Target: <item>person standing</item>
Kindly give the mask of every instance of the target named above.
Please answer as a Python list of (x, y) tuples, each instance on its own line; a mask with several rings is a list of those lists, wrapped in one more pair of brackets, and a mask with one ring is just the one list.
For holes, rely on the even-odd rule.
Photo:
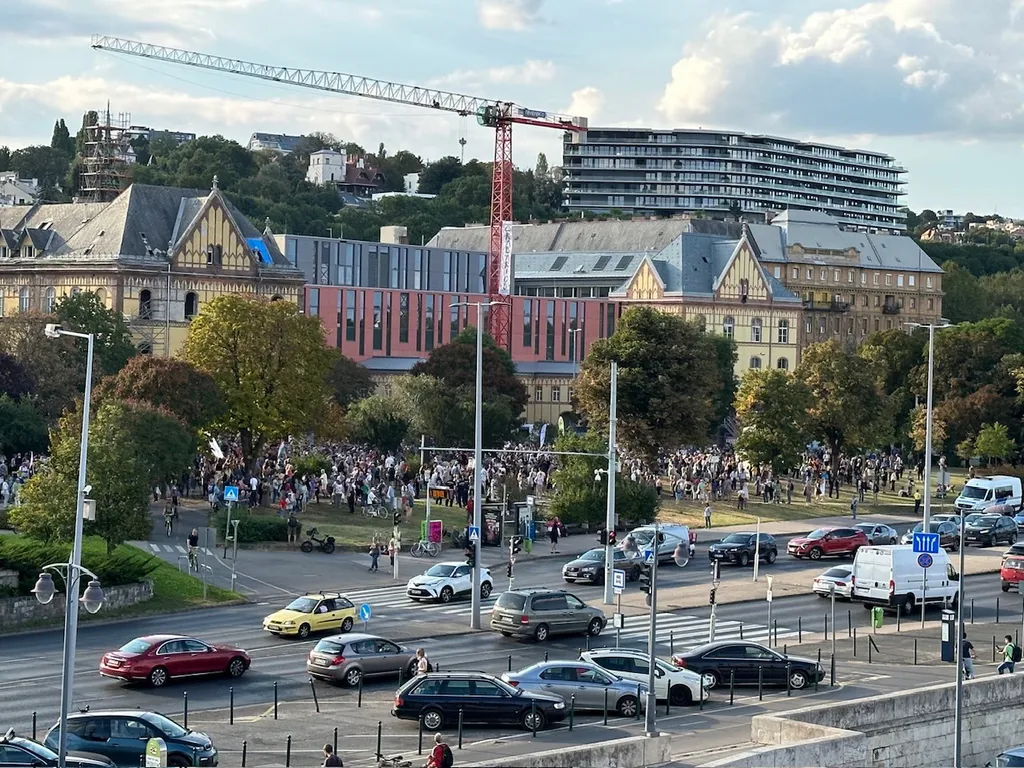
[(967, 638), (966, 632), (964, 632), (961, 642), (961, 658), (964, 676), (965, 679), (972, 679), (975, 677), (974, 666), (975, 651), (972, 643)]
[(998, 674), (1002, 675), (1005, 671), (1010, 674), (1014, 674), (1016, 660), (1021, 656), (1014, 644), (1010, 635), (1004, 635), (1003, 661), (997, 669)]
[(289, 544), (293, 544), (297, 543), (301, 524), (297, 518), (295, 513), (293, 510), (289, 515), (287, 522), (288, 530), (288, 540)]
[(342, 768), (343, 763), (339, 756), (334, 753), (332, 744), (324, 744), (323, 750), (324, 756), (324, 760), (322, 764), (322, 768)]
[(560, 529), (559, 520), (556, 518), (549, 522), (548, 532), (550, 543), (550, 551), (553, 555), (559, 553), (558, 547), (558, 543), (560, 536)]
[(388, 548), (389, 559), (392, 573), (394, 573), (395, 567), (395, 561), (398, 549), (398, 543), (396, 538), (392, 536), (389, 541)]
[(859, 503), (859, 499), (855, 494), (851, 500), (850, 506), (851, 516), (853, 520), (857, 520), (857, 514)]
[(416, 671), (417, 675), (425, 675), (432, 671), (432, 666), (423, 648), (418, 648), (416, 652)]
[(369, 554), (371, 558), (371, 565), (369, 569), (370, 572), (376, 572), (379, 570), (378, 566), (378, 562), (381, 551), (380, 543), (375, 538), (371, 544), (369, 550)]
[(705, 529), (711, 529), (711, 517), (712, 511), (710, 503), (705, 506), (703, 511), (704, 517), (704, 525)]

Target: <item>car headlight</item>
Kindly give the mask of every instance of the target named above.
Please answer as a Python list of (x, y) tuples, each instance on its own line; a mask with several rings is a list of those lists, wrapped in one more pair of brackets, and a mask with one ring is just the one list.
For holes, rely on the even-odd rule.
[(565, 704), (562, 702), (558, 702), (553, 705), (553, 708), (557, 710), (561, 710), (565, 708)]
[(287, 620), (281, 623), (285, 626), (293, 626), (295, 625), (295, 621), (291, 620)]

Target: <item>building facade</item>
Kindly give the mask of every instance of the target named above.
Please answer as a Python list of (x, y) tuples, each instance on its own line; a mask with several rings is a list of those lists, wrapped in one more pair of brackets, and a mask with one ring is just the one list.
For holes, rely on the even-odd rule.
[(38, 179), (25, 179), (19, 178), (17, 173), (13, 171), (0, 172), (0, 207), (10, 207), (22, 205), (30, 205), (34, 203), (39, 192)]
[(208, 301), (225, 294), (249, 294), (299, 303), (302, 299), (303, 275), (286, 261), (270, 232), (260, 233), (222, 194), (215, 181), (210, 192), (134, 184), (112, 202), (23, 206), (0, 210), (0, 318), (19, 312), (51, 312), (59, 298), (84, 291), (95, 293), (108, 308), (124, 314), (136, 344), (143, 353), (168, 356), (177, 352), (186, 337), (189, 324)]
[(702, 211), (713, 217), (744, 215), (761, 221), (784, 210), (807, 210), (829, 214), (845, 227), (898, 234), (907, 231), (901, 201), (904, 171), (889, 155), (789, 139), (732, 132), (696, 130), (657, 130), (634, 128), (591, 128), (585, 132), (565, 134), (562, 165), (566, 180), (565, 205), (571, 211), (602, 213), (618, 212), (664, 216)]
[(275, 152), (282, 154), (289, 154), (294, 151), (299, 142), (303, 137), (301, 136), (256, 132), (251, 135), (247, 148), (251, 151), (261, 151), (263, 150)]

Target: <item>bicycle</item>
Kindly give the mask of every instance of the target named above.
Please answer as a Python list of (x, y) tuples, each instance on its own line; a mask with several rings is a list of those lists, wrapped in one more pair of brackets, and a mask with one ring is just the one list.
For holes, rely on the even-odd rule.
[(419, 558), (425, 554), (430, 557), (436, 557), (440, 552), (440, 545), (436, 542), (425, 540), (421, 540), (414, 543), (410, 549), (410, 554), (414, 557)]
[(369, 504), (362, 507), (362, 514), (368, 518), (376, 518), (383, 519), (388, 517), (388, 510), (381, 505)]
[(171, 516), (166, 516), (166, 514), (164, 518), (165, 522), (165, 532), (167, 537), (170, 537), (172, 535), (173, 519)]
[(196, 547), (189, 547), (188, 552), (188, 559), (190, 571), (199, 572), (198, 556), (198, 552)]
[(401, 755), (396, 755), (385, 757), (381, 755), (377, 755), (377, 768), (411, 768), (412, 763)]

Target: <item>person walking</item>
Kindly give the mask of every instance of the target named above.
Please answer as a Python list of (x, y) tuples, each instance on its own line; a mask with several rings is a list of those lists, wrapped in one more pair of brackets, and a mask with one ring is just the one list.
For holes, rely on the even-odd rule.
[(556, 518), (549, 522), (549, 526), (548, 532), (550, 543), (550, 550), (551, 554), (559, 554), (558, 543), (560, 536), (560, 529), (559, 520)]
[(433, 667), (426, 655), (424, 648), (418, 648), (416, 652), (416, 671), (417, 675), (425, 675), (432, 671)]
[(1005, 671), (1010, 674), (1014, 673), (1015, 668), (1015, 664), (1020, 658), (1020, 650), (1013, 644), (1011, 635), (1004, 635), (1003, 661), (997, 669), (998, 674), (1002, 675)]
[(859, 499), (855, 494), (850, 502), (850, 506), (851, 516), (853, 520), (857, 520), (857, 514), (859, 503)]
[(398, 549), (398, 543), (396, 538), (392, 537), (389, 541), (388, 550), (391, 570), (394, 574), (396, 556)]
[(705, 506), (703, 511), (704, 517), (704, 525), (705, 529), (711, 528), (711, 519), (712, 509), (710, 503)]
[(371, 558), (371, 564), (369, 570), (371, 572), (376, 572), (379, 570), (378, 566), (378, 562), (381, 552), (380, 544), (375, 538), (371, 543), (369, 550), (369, 554)]
[(916, 515), (920, 513), (922, 504), (922, 496), (920, 491), (915, 491), (913, 495), (914, 505), (914, 514)]
[(965, 631), (961, 641), (961, 659), (964, 676), (964, 679), (972, 679), (975, 677), (974, 666), (974, 660), (976, 656), (973, 644), (968, 639)]
[(322, 768), (342, 768), (343, 763), (339, 756), (334, 753), (333, 746), (329, 743), (324, 745), (323, 750), (324, 756), (324, 760), (322, 764)]

